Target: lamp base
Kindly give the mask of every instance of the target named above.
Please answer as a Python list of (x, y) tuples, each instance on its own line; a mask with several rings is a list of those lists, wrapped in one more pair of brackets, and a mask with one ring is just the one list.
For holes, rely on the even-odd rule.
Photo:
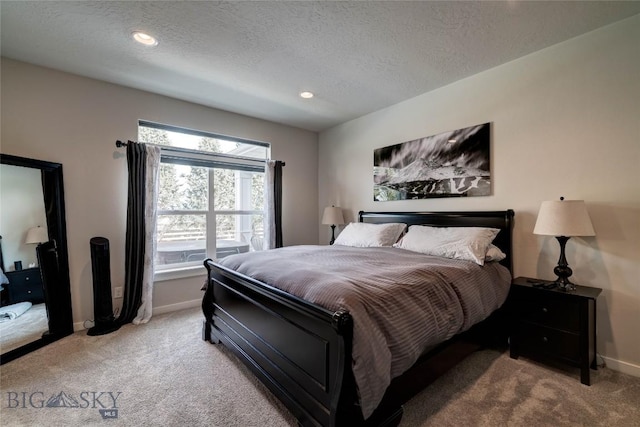
[(555, 282), (559, 289), (563, 291), (572, 291), (576, 289), (574, 284), (569, 281), (569, 277), (573, 274), (572, 269), (568, 265), (565, 255), (565, 249), (566, 243), (569, 239), (569, 237), (563, 236), (556, 236), (557, 239), (560, 245), (561, 250), (559, 259), (558, 264), (554, 269), (554, 273), (558, 276)]

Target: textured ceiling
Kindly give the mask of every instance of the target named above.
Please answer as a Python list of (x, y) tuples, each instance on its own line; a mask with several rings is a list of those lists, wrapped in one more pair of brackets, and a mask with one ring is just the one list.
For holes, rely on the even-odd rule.
[[(4, 1), (0, 3), (2, 56), (306, 129), (319, 131), (432, 90), (640, 12), (640, 2), (636, 1), (510, 1), (412, 1), (276, 2), (104, 1)], [(145, 31), (159, 38), (159, 45), (151, 49), (134, 43), (130, 34), (135, 30)], [(312, 90), (317, 96), (309, 101), (297, 95), (302, 90)]]

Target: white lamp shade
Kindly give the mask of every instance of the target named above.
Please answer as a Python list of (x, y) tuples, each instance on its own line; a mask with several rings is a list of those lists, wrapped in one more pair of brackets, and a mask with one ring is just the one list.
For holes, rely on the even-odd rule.
[(26, 244), (37, 244), (49, 241), (47, 230), (40, 226), (36, 226), (38, 227), (33, 227), (28, 230), (27, 235), (25, 241)]
[(575, 236), (595, 236), (595, 232), (586, 208), (585, 202), (581, 200), (560, 200), (558, 201), (544, 201), (541, 205), (533, 233), (539, 235), (564, 236), (568, 237)]
[(344, 224), (344, 220), (341, 208), (333, 206), (331, 207), (325, 207), (322, 219), (322, 224), (329, 225), (337, 225)]

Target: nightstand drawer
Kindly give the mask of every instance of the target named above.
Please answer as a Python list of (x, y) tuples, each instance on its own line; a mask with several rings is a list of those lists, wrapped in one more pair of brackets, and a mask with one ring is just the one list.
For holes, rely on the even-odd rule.
[(14, 282), (22, 284), (23, 283), (29, 283), (40, 282), (40, 270), (37, 268), (30, 268), (26, 269), (17, 271), (7, 272), (8, 275)]
[(39, 289), (32, 287), (21, 286), (12, 288), (13, 292), (11, 294), (11, 302), (14, 303), (28, 301), (34, 303), (39, 303), (43, 301), (43, 291)]
[(580, 361), (579, 335), (528, 323), (523, 322), (519, 324), (518, 338), (520, 347), (523, 353), (532, 353), (539, 354), (567, 359), (576, 362)]
[(44, 293), (39, 268), (29, 268), (24, 270), (8, 272), (6, 274), (9, 282), (6, 286), (9, 292), (9, 301), (11, 305), (19, 302), (28, 301), (34, 303), (40, 303), (44, 301)]
[(537, 294), (530, 299), (522, 302), (520, 307), (522, 311), (520, 319), (555, 328), (575, 332), (579, 331), (579, 300), (564, 300), (561, 298), (550, 298), (547, 296), (541, 299)]

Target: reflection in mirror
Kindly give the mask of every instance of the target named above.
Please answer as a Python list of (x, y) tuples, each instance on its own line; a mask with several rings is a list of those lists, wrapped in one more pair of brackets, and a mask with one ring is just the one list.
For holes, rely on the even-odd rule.
[(48, 329), (48, 319), (45, 305), (40, 269), (36, 259), (36, 244), (48, 241), (46, 226), (46, 219), (40, 170), (21, 166), (4, 165), (0, 167), (0, 204), (3, 208), (0, 217), (0, 230), (2, 234), (2, 253), (3, 263), (0, 267), (4, 273), (3, 282), (3, 295), (0, 308), (0, 348), (2, 353), (12, 350), (39, 339)]
[(61, 164), (0, 154), (0, 229), (2, 248), (0, 259), (2, 286), (0, 302), (0, 365), (72, 333), (73, 329), (71, 306), (62, 169)]

